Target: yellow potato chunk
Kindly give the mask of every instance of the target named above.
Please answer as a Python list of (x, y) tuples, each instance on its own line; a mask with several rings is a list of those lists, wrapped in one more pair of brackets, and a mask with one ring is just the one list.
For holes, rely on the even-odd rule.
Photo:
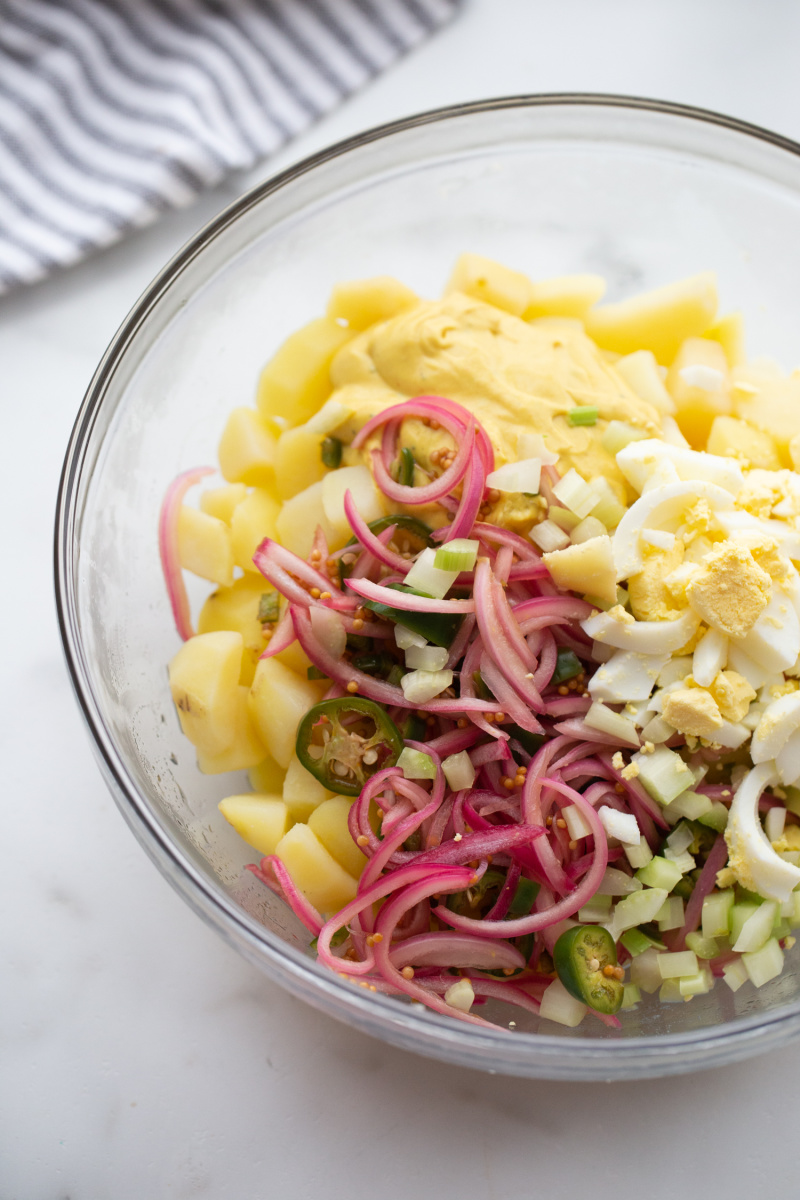
[(304, 680), (274, 658), (259, 660), (250, 694), (250, 710), (261, 739), (272, 758), (287, 769), (294, 753), (297, 728), (304, 714), (319, 701), (327, 686), (324, 682)]
[(357, 891), (357, 881), (336, 860), (307, 825), (301, 823), (295, 825), (279, 842), (275, 852), (287, 868), (297, 888), (320, 913), (334, 913), (354, 899)]
[(261, 794), (240, 794), (225, 798), (218, 806), (221, 813), (247, 843), (263, 855), (272, 855), (289, 827), (289, 812), (281, 797)]
[(246, 574), (230, 587), (220, 588), (207, 598), (199, 614), (197, 627), (200, 634), (223, 630), (233, 630), (242, 634), (243, 644), (242, 666), (239, 683), (249, 686), (252, 682), (257, 662), (266, 645), (264, 629), (258, 617), (259, 606), (262, 594), (273, 590), (266, 580), (254, 574)]
[(277, 661), (283, 664), (291, 670), (302, 677), (307, 677), (307, 670), (312, 664), (299, 642), (295, 641), (284, 650), (274, 656)]
[(611, 539), (606, 535), (591, 538), (582, 543), (543, 555), (543, 559), (549, 570), (553, 580), (559, 588), (593, 596), (613, 606), (617, 599), (616, 570), (613, 557)]
[(532, 283), (527, 276), (490, 259), (476, 254), (465, 253), (459, 257), (444, 292), (458, 291), (520, 317), (525, 313), (532, 301)]
[(588, 310), (602, 298), (606, 289), (605, 280), (600, 276), (588, 274), (576, 274), (563, 276), (532, 282), (529, 303), (522, 315), (525, 320), (532, 320), (548, 316), (560, 316), (582, 319)]
[(172, 698), (176, 706), (183, 733), (194, 746), (208, 754), (219, 754), (232, 744), (236, 733), (238, 684), (242, 658), (243, 643), (241, 634), (230, 630), (200, 634), (186, 641), (169, 664), (169, 676)]
[(727, 359), (719, 343), (705, 338), (691, 337), (683, 343), (667, 374), (666, 385), (676, 405), (676, 420), (681, 431), (693, 448), (700, 449), (705, 446), (715, 417), (730, 414), (732, 407)]
[(234, 510), (231, 520), (231, 531), (233, 551), (235, 563), (246, 571), (259, 573), (253, 561), (253, 554), (265, 537), (275, 539), (278, 535), (276, 526), (281, 506), (271, 493), (261, 488), (254, 488)]
[(745, 362), (746, 358), (745, 345), (744, 322), (741, 312), (733, 312), (721, 317), (712, 324), (703, 336), (719, 342), (725, 353), (729, 367), (733, 368)]
[(293, 753), (287, 769), (281, 794), (294, 821), (307, 821), (318, 806), (332, 797), (333, 793), (324, 787), (302, 764), (295, 753)]
[(205, 490), (200, 497), (200, 510), (229, 524), (231, 520), (234, 509), (247, 496), (247, 488), (244, 483), (232, 483), (216, 488)]
[(776, 445), (783, 465), (794, 467), (790, 446), (792, 439), (800, 436), (800, 376), (795, 375), (785, 378), (763, 376), (759, 378), (754, 375), (752, 388), (745, 391), (735, 384), (733, 394), (734, 414), (772, 437)]
[(261, 762), (265, 755), (265, 747), (261, 742), (249, 711), (249, 688), (241, 685), (237, 687), (235, 698), (235, 729), (233, 742), (218, 754), (210, 754), (202, 747), (197, 747), (197, 761), (200, 771), (205, 774), (219, 774), (248, 769)]
[(321, 803), (308, 818), (308, 825), (331, 854), (350, 875), (359, 878), (367, 862), (365, 855), (353, 840), (348, 825), (348, 819), (352, 800), (342, 796), (336, 796)]
[(260, 487), (271, 485), (272, 480), (276, 448), (276, 438), (255, 410), (247, 407), (238, 407), (233, 410), (229, 416), (219, 444), (218, 453), (221, 473), (228, 482)]
[(718, 302), (715, 277), (712, 271), (681, 280), (652, 291), (615, 303), (598, 306), (587, 313), (585, 320), (586, 331), (600, 347), (626, 355), (640, 349), (649, 349), (663, 366), (670, 364), (686, 338), (703, 335), (715, 319)]
[(322, 482), (322, 502), (325, 515), (338, 536), (346, 540), (353, 534), (344, 510), (344, 497), (347, 490), (351, 492), (357, 511), (367, 523), (378, 519), (384, 515), (386, 511), (382, 495), (376, 487), (369, 469), (363, 465), (344, 467), (326, 474)]
[(183, 568), (202, 578), (221, 585), (232, 585), (234, 563), (231, 533), (227, 524), (218, 518), (184, 504), (180, 509), (178, 519), (178, 554), (180, 563)]
[(281, 796), (286, 771), (268, 755), (260, 763), (249, 769), (248, 778), (251, 788), (257, 793)]
[(322, 317), (312, 321), (289, 336), (263, 370), (258, 384), (257, 403), (259, 412), (265, 419), (279, 417), (288, 421), (290, 425), (303, 424), (318, 410), (331, 393), (330, 364), (335, 354), (353, 335), (353, 331), (345, 328), (329, 317)]
[(640, 350), (619, 358), (614, 364), (614, 369), (630, 387), (639, 398), (651, 404), (661, 413), (671, 415), (675, 414), (675, 403), (667, 390), (654, 354), (648, 350)]
[(276, 521), (277, 534), (281, 544), (302, 558), (307, 558), (311, 550), (317, 525), (321, 527), (331, 550), (341, 548), (349, 538), (349, 529), (346, 535), (339, 533), (327, 518), (323, 502), (323, 481), (319, 481), (291, 498), (282, 507)]
[(725, 457), (734, 457), (745, 461), (753, 467), (777, 471), (782, 465), (775, 442), (771, 435), (738, 418), (725, 415), (721, 415), (714, 418), (709, 434), (706, 448), (709, 453)]
[(378, 322), (386, 320), (419, 304), (421, 300), (412, 290), (395, 278), (388, 276), (380, 276), (366, 279), (345, 282), (334, 286), (328, 305), (327, 312), (328, 318), (345, 320), (351, 329), (361, 331)]
[(321, 455), (321, 446), (324, 436), (305, 425), (286, 430), (278, 440), (275, 471), (276, 490), (280, 499), (285, 501), (322, 479), (326, 472)]

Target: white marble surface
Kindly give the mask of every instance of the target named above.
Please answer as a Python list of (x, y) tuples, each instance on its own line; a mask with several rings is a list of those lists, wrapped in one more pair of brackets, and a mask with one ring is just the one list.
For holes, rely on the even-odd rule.
[[(239, 179), (194, 207), (60, 278), (0, 302), (0, 379), (5, 433), (0, 445), (6, 569), (0, 601), (3, 673), (1, 742), (5, 769), (2, 850), (2, 1087), (0, 1091), (0, 1196), (5, 1200), (309, 1197), (398, 1200), (414, 1194), (571, 1197), (698, 1194), (742, 1200), (757, 1191), (773, 1200), (798, 1194), (789, 1148), (795, 1140), (799, 1047), (707, 1074), (637, 1085), (557, 1085), (487, 1077), (407, 1056), (337, 1025), (279, 991), (206, 929), (155, 871), (130, 834), (101, 782), (65, 675), (53, 610), (50, 540), (58, 473), (72, 421), (95, 364), (127, 309), (174, 249), (245, 186)], [(511, 92), (589, 90), (651, 95), (719, 109), (800, 139), (796, 60), (800, 10), (791, 0), (672, 0), (558, 0), (468, 0), (451, 28), (291, 147), (271, 169), (368, 125), (440, 104)]]

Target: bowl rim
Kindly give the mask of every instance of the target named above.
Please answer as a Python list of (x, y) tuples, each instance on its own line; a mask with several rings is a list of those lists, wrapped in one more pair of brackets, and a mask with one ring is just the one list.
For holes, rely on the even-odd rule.
[[(553, 1078), (591, 1079), (640, 1077), (689, 1071), (752, 1054), (800, 1035), (800, 1001), (784, 1005), (771, 1013), (739, 1017), (720, 1026), (680, 1033), (613, 1039), (606, 1037), (569, 1038), (548, 1033), (516, 1033), (513, 1063), (503, 1051), (514, 1046), (503, 1024), (490, 1031), (445, 1019), (347, 985), (288, 944), (272, 946), (268, 932), (219, 888), (215, 889), (156, 820), (131, 780), (106, 728), (92, 691), (72, 590), (76, 499), (91, 436), (105, 400), (108, 386), (139, 330), (170, 286), (222, 231), (267, 197), (324, 164), (375, 142), (435, 123), (497, 111), (566, 107), (647, 112), (714, 126), (767, 143), (800, 159), (800, 143), (758, 125), (705, 108), (638, 96), (609, 93), (556, 92), (513, 95), (439, 107), (378, 125), (326, 146), (249, 188), (196, 231), (153, 278), (114, 334), (86, 389), (68, 442), (58, 488), (54, 529), (54, 588), (59, 631), (71, 683), (105, 779), (123, 815), (149, 856), (195, 911), (277, 981), (334, 1016), (353, 1024), (378, 1012), (384, 1017), (381, 1030), (365, 1030), (407, 1048), (462, 1065), (490, 1067), (493, 1060), (499, 1072)], [(555, 1069), (560, 1058), (578, 1060), (572, 1069)], [(321, 1005), (322, 994), (335, 1006)]]

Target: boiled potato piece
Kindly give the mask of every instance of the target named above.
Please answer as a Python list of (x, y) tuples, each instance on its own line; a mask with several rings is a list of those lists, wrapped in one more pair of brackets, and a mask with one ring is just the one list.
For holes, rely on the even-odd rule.
[(547, 316), (557, 316), (583, 318), (588, 310), (602, 298), (606, 289), (606, 282), (601, 276), (586, 274), (563, 276), (532, 282), (529, 303), (522, 315), (525, 320), (532, 320)]
[(667, 374), (666, 385), (676, 404), (676, 420), (681, 431), (694, 449), (702, 449), (706, 444), (715, 416), (730, 414), (732, 407), (728, 366), (724, 351), (719, 343), (705, 338), (691, 337), (683, 343)]
[(352, 799), (340, 796), (335, 796), (322, 802), (311, 814), (306, 822), (325, 847), (350, 875), (359, 878), (367, 862), (365, 855), (355, 843), (349, 831), (348, 820)]
[(297, 728), (304, 714), (319, 701), (327, 688), (327, 683), (303, 679), (274, 658), (259, 660), (250, 694), (250, 710), (257, 729), (266, 749), (278, 764), (287, 769), (294, 754)]
[(239, 794), (225, 798), (218, 806), (220, 812), (246, 842), (263, 855), (273, 855), (278, 844), (288, 830), (290, 821), (287, 807), (279, 796), (259, 794)]
[(660, 364), (669, 366), (686, 338), (703, 335), (714, 321), (718, 303), (715, 277), (712, 271), (680, 280), (658, 289), (615, 303), (598, 306), (587, 313), (585, 319), (586, 332), (601, 347), (626, 355), (641, 349), (650, 349)]
[(243, 569), (258, 574), (258, 569), (253, 562), (253, 555), (260, 544), (267, 537), (274, 539), (278, 536), (277, 529), (277, 521), (280, 510), (280, 504), (269, 491), (255, 487), (234, 510), (231, 520), (231, 535), (235, 563)]
[(261, 595), (274, 589), (260, 576), (249, 573), (234, 582), (231, 587), (219, 588), (207, 598), (199, 614), (197, 626), (199, 634), (227, 629), (237, 631), (242, 635), (243, 643), (242, 667), (239, 682), (248, 686), (252, 683), (257, 662), (266, 645), (264, 629), (258, 617)]
[(307, 678), (307, 670), (312, 664), (299, 642), (295, 641), (284, 650), (275, 655), (275, 659), (303, 678)]
[(169, 678), (172, 697), (177, 709), (183, 733), (194, 746), (211, 755), (220, 753), (230, 746), (236, 735), (238, 690), (244, 640), (239, 632), (220, 631), (200, 634), (186, 641), (169, 664)]
[(233, 742), (220, 752), (215, 754), (208, 753), (203, 746), (197, 746), (197, 761), (200, 771), (205, 774), (217, 774), (249, 769), (264, 760), (265, 748), (260, 739), (249, 711), (249, 688), (241, 685), (236, 688), (235, 705), (235, 728)]
[(228, 419), (219, 444), (218, 454), (221, 472), (224, 478), (232, 483), (240, 482), (250, 486), (268, 486), (272, 483), (276, 448), (276, 440), (272, 433), (256, 411), (247, 407), (238, 407), (232, 411)]
[(295, 753), (293, 753), (287, 769), (282, 790), (282, 796), (294, 821), (307, 821), (318, 806), (332, 797), (333, 793), (324, 787), (302, 764)]
[(344, 545), (350, 535), (349, 526), (346, 535), (340, 534), (327, 518), (323, 502), (323, 481), (319, 481), (293, 497), (284, 504), (276, 521), (277, 535), (282, 545), (304, 559), (310, 554), (317, 526), (321, 527), (331, 550), (339, 548)]
[(257, 765), (249, 769), (248, 778), (251, 788), (257, 793), (281, 796), (286, 771), (268, 755)]
[(721, 317), (711, 325), (704, 335), (705, 337), (719, 342), (725, 353), (729, 368), (733, 368), (745, 362), (746, 358), (745, 344), (744, 320), (741, 312), (733, 312)]
[(542, 555), (555, 584), (563, 589), (593, 596), (611, 605), (615, 605), (617, 598), (616, 571), (613, 555), (611, 538), (606, 535), (591, 538), (584, 542)]
[(355, 897), (357, 890), (357, 881), (336, 860), (307, 825), (299, 823), (289, 830), (277, 845), (275, 852), (288, 870), (296, 887), (321, 914), (337, 912)]
[(354, 331), (345, 328), (329, 317), (322, 317), (312, 321), (289, 336), (263, 370), (258, 384), (257, 405), (263, 418), (283, 418), (291, 425), (304, 424), (319, 408), (331, 393), (330, 365), (335, 353), (353, 336)]
[(277, 494), (281, 500), (287, 500), (322, 479), (326, 473), (326, 468), (322, 462), (321, 451), (323, 436), (305, 424), (286, 431), (281, 436), (278, 442), (275, 473)]
[(794, 466), (789, 447), (792, 439), (800, 435), (800, 377), (794, 375), (788, 378), (760, 376), (749, 372), (754, 390), (744, 390), (735, 384), (733, 392), (733, 407), (736, 415), (772, 437), (776, 445), (783, 465), (787, 467)]
[(675, 414), (675, 403), (667, 390), (654, 354), (648, 350), (641, 350), (617, 359), (613, 367), (639, 398), (653, 405), (660, 413), (671, 415)]
[(775, 442), (770, 435), (735, 417), (722, 415), (716, 417), (712, 424), (706, 448), (709, 453), (725, 457), (735, 457), (746, 461), (754, 467), (770, 470), (778, 470), (782, 466)]
[(412, 290), (395, 278), (388, 276), (379, 276), (372, 278), (345, 282), (334, 286), (327, 308), (328, 318), (345, 320), (351, 329), (361, 331), (378, 322), (386, 320), (419, 304), (421, 300)]
[(518, 316), (522, 316), (532, 302), (532, 283), (527, 276), (481, 255), (466, 253), (459, 256), (445, 290), (446, 294), (453, 291), (461, 292)]
[(363, 465), (344, 467), (326, 474), (321, 484), (323, 510), (328, 521), (338, 535), (345, 540), (351, 536), (352, 532), (344, 510), (344, 497), (347, 490), (351, 492), (358, 513), (368, 523), (385, 515), (386, 509), (383, 496), (376, 487), (369, 469)]
[(184, 504), (180, 507), (178, 519), (178, 555), (181, 566), (199, 577), (221, 585), (232, 585), (234, 561), (230, 528), (224, 521)]
[(242, 483), (232, 483), (216, 488), (206, 490), (201, 494), (199, 503), (202, 511), (223, 521), (229, 525), (234, 509), (247, 496), (247, 487)]

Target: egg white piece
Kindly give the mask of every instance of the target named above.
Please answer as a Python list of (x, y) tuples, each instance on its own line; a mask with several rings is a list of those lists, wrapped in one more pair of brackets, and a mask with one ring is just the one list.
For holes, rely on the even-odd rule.
[(677, 527), (686, 509), (700, 499), (706, 499), (715, 514), (733, 508), (734, 500), (731, 493), (713, 483), (700, 480), (695, 482), (682, 481), (653, 488), (633, 504), (621, 519), (613, 538), (613, 552), (618, 581), (625, 579), (641, 570), (643, 563), (639, 532), (644, 528), (664, 529), (671, 525)]
[(629, 649), (643, 655), (655, 656), (670, 655), (685, 645), (696, 630), (700, 622), (699, 616), (692, 609), (688, 609), (674, 621), (617, 621), (610, 613), (602, 612), (581, 622), (581, 626), (588, 635), (596, 640), (621, 649)]
[(659, 461), (666, 459), (673, 465), (679, 480), (688, 481), (702, 480), (718, 485), (736, 496), (743, 485), (743, 476), (740, 464), (736, 460), (669, 444), (659, 439), (645, 439), (627, 444), (616, 456), (618, 466), (630, 483), (641, 493), (651, 472)]
[(728, 647), (727, 667), (741, 675), (754, 690), (758, 691), (766, 684), (773, 681), (774, 672), (768, 670), (757, 663), (735, 642), (731, 641)]
[(800, 653), (800, 621), (791, 600), (782, 587), (775, 587), (768, 603), (748, 633), (742, 638), (734, 639), (739, 647), (767, 673), (781, 672), (794, 665)]
[(610, 702), (641, 701), (649, 697), (656, 683), (659, 673), (669, 660), (669, 651), (658, 655), (646, 655), (631, 651), (619, 650), (604, 664), (598, 667), (588, 686), (588, 690), (593, 699), (599, 699)]
[(800, 690), (777, 698), (767, 705), (754, 732), (751, 747), (751, 758), (754, 764), (763, 763), (776, 758), (785, 745), (791, 735), (800, 729)]
[(796, 784), (800, 778), (800, 730), (790, 736), (776, 758), (776, 765), (781, 782), (785, 785), (790, 786)]
[(729, 863), (741, 884), (749, 890), (754, 890), (767, 899), (784, 903), (800, 881), (800, 869), (780, 858), (767, 839), (758, 817), (758, 803), (763, 790), (779, 781), (774, 761), (757, 765), (746, 774), (735, 793), (731, 806), (728, 824), (724, 834), (729, 853)]
[(727, 749), (738, 749), (751, 735), (751, 731), (743, 724), (724, 721), (721, 728), (714, 731), (713, 742)]
[(696, 683), (702, 687), (709, 687), (718, 673), (724, 669), (728, 652), (728, 640), (726, 636), (713, 628), (708, 630), (699, 641), (694, 651), (692, 665), (692, 674)]

